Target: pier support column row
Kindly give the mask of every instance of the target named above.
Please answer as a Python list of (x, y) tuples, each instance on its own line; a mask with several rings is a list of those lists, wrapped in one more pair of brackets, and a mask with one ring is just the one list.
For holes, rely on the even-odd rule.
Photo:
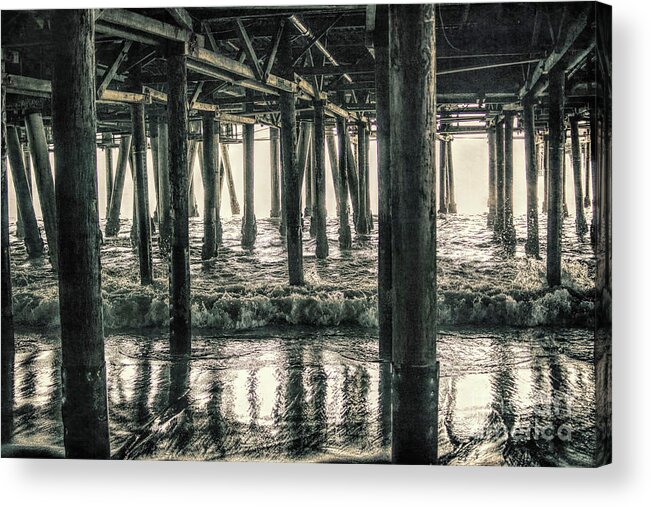
[(348, 148), (349, 141), (347, 133), (347, 122), (345, 118), (337, 117), (338, 152), (339, 188), (338, 187), (340, 204), (339, 211), (339, 243), (340, 249), (350, 249), (352, 244), (349, 214), (349, 210), (348, 165)]
[(339, 215), (340, 197), (339, 192), (340, 180), (338, 164), (338, 159), (336, 143), (334, 129), (331, 127), (326, 127), (326, 144), (328, 152), (328, 156), (330, 163), (330, 170), (333, 186), (336, 205), (336, 210), (337, 216)]
[(570, 130), (572, 155), (573, 175), (575, 202), (575, 224), (577, 236), (582, 239), (588, 230), (584, 212), (584, 203), (582, 185), (581, 149), (579, 135), (578, 117), (572, 116), (570, 119)]
[(488, 173), (488, 211), (487, 226), (494, 229), (497, 212), (497, 205), (496, 201), (497, 197), (497, 182), (496, 159), (496, 127), (493, 125), (487, 129), (488, 147), (488, 158), (489, 162)]
[(53, 10), (52, 28), (54, 47), (54, 61), (52, 83), (52, 122), (56, 167), (56, 210), (60, 237), (59, 250), (59, 306), (61, 330), (62, 364), (62, 413), (66, 458), (108, 459), (110, 455), (102, 308), (100, 257), (100, 237), (97, 186), (95, 79), (94, 10)]
[(502, 235), (502, 239), (504, 250), (509, 255), (515, 254), (516, 235), (513, 218), (513, 126), (514, 114), (510, 111), (505, 113), (504, 127), (504, 221)]
[(189, 355), (191, 348), (191, 298), (189, 252), (188, 194), (187, 156), (188, 152), (188, 117), (186, 57), (181, 47), (172, 49), (167, 59), (169, 96), (167, 107), (167, 112), (169, 131), (169, 182), (171, 202), (171, 243), (169, 271), (170, 275), (170, 353)]
[(105, 233), (107, 237), (116, 236), (120, 229), (120, 213), (127, 166), (131, 153), (131, 143), (132, 139), (130, 135), (122, 135), (119, 147), (118, 158), (113, 188), (111, 194), (111, 199), (105, 227)]
[[(286, 238), (288, 262), (289, 284), (294, 285), (302, 285), (304, 281), (303, 264), (301, 214), (301, 201), (300, 197), (301, 183), (296, 153), (296, 124), (295, 93), (282, 91), (278, 93), (281, 119), (282, 184), (282, 206), (286, 222)], [(281, 36), (278, 52), (278, 64), (281, 77), (293, 80), (293, 62), (291, 46), (291, 35), (289, 30), (284, 30)]]
[(390, 66), (389, 76), (390, 82), (392, 205), (393, 314), (392, 381), (392, 462), (397, 463), (435, 463), (437, 459), (438, 415), (438, 365), (436, 359), (436, 207), (434, 142), (436, 133), (436, 105), (435, 6), (429, 5), (393, 5), (389, 6), (390, 60), (401, 63)]

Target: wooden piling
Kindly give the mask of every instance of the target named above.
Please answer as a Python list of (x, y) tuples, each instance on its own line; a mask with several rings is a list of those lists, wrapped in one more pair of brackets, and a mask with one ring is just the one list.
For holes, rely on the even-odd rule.
[(392, 252), (391, 207), (392, 196), (391, 177), (391, 131), (389, 69), (389, 39), (388, 6), (379, 6), (376, 15), (376, 27), (374, 36), (375, 58), (375, 68), (377, 143), (378, 198), (378, 312), (379, 356), (384, 365), (390, 364), (392, 353)]
[(240, 215), (240, 205), (237, 198), (232, 171), (228, 147), (227, 143), (220, 143), (220, 148), (221, 156), (223, 161), (225, 178), (228, 185), (228, 190), (232, 215)]
[(495, 143), (496, 165), (496, 213), (494, 225), (494, 235), (496, 239), (501, 239), (504, 227), (505, 193), (505, 183), (504, 144), (504, 126), (502, 122), (496, 122), (496, 129)]
[(108, 218), (112, 193), (114, 176), (112, 150), (111, 145), (113, 141), (111, 133), (104, 133), (102, 136), (102, 142), (104, 143), (105, 165), (105, 174), (106, 196), (106, 209), (105, 214)]
[[(280, 91), (279, 100), (281, 127), (282, 183), (281, 197), (286, 223), (286, 235), (289, 281), (290, 285), (300, 285), (304, 283), (302, 241), (300, 190), (300, 183), (296, 152), (296, 116), (295, 103), (296, 97), (294, 92)], [(289, 30), (284, 30), (281, 36), (278, 51), (278, 65), (281, 76), (291, 80), (294, 76), (291, 43), (291, 35)]]
[(58, 248), (57, 219), (54, 193), (55, 189), (50, 162), (48, 147), (42, 115), (38, 111), (26, 115), (25, 122), (34, 168), (36, 183), (45, 230), (50, 260), (53, 269), (57, 270), (58, 262)]
[(169, 138), (168, 119), (164, 117), (159, 117), (158, 126), (158, 163), (159, 195), (159, 251), (162, 256), (167, 256), (171, 248), (172, 222), (170, 192), (171, 194), (170, 183)]
[(159, 181), (159, 170), (158, 157), (159, 153), (158, 132), (158, 119), (157, 115), (153, 114), (149, 116), (149, 129), (151, 150), (153, 166), (154, 190), (155, 190), (156, 202), (153, 215), (155, 223), (159, 224), (160, 212)]
[(563, 218), (569, 217), (569, 212), (567, 204), (567, 158), (566, 153), (565, 146), (564, 144), (563, 150), (564, 156), (563, 154), (562, 167), (562, 200)]
[(447, 155), (446, 141), (442, 139), (439, 142), (439, 186), (438, 190), (439, 194), (439, 213), (443, 214), (447, 213)]
[(116, 236), (120, 229), (120, 214), (124, 185), (126, 174), (127, 164), (131, 155), (131, 135), (124, 135), (121, 137), (113, 189), (111, 196), (111, 201), (105, 227), (105, 234), (107, 237)]
[(448, 194), (448, 213), (455, 214), (457, 213), (457, 206), (455, 196), (455, 184), (454, 171), (452, 151), (452, 143), (453, 139), (449, 138), (446, 143), (447, 154), (446, 158), (447, 164), (447, 170)]
[(504, 125), (504, 220), (502, 238), (504, 249), (507, 254), (511, 255), (515, 254), (516, 234), (513, 219), (513, 128), (514, 114), (510, 111), (505, 114)]
[(97, 188), (95, 77), (94, 10), (53, 10), (52, 29), (53, 36), (52, 121), (56, 168), (56, 210), (61, 241), (59, 245), (59, 305), (61, 330), (62, 364), (62, 409), (66, 458), (108, 459), (110, 455), (102, 308), (100, 254), (100, 236)]
[(347, 176), (348, 188), (353, 214), (353, 223), (356, 227), (359, 217), (359, 191), (358, 168), (353, 149), (351, 140), (346, 130), (347, 139), (346, 143), (347, 153)]
[(314, 176), (315, 190), (314, 194), (315, 200), (315, 205), (314, 214), (312, 218), (315, 222), (316, 228), (316, 257), (320, 259), (328, 258), (329, 248), (326, 230), (326, 187), (325, 164), (325, 128), (324, 105), (322, 101), (315, 101), (314, 106), (314, 141), (313, 145), (314, 159)]
[(529, 99), (525, 99), (523, 106), (524, 139), (525, 149), (525, 162), (526, 184), (527, 208), (527, 240), (525, 246), (525, 253), (529, 256), (535, 258), (539, 258), (540, 251), (539, 244), (538, 217), (538, 175), (536, 143), (535, 132), (535, 124), (534, 103)]
[[(307, 138), (305, 165), (303, 182), (304, 184), (304, 199), (305, 197), (303, 217), (312, 217), (313, 199), (313, 145), (314, 139), (313, 132), (313, 128), (310, 124), (309, 130), (310, 134), (308, 140)], [(314, 237), (313, 231), (310, 231), (310, 237)]]
[(339, 215), (340, 198), (339, 193), (340, 180), (339, 173), (337, 149), (334, 130), (332, 127), (326, 127), (326, 143), (330, 165), (330, 170), (333, 186), (336, 205), (336, 211), (338, 217)]
[(487, 223), (488, 227), (493, 228), (496, 216), (496, 139), (496, 130), (494, 124), (487, 129), (489, 169), (488, 172), (489, 185), (488, 192), (488, 212)]
[(20, 144), (17, 128), (13, 127), (6, 128), (6, 136), (3, 136), (3, 143), (6, 139), (6, 146), (12, 174), (16, 199), (17, 208), (20, 212), (23, 228), (23, 238), (27, 253), (30, 258), (34, 258), (42, 256), (44, 247), (43, 241), (41, 238), (26, 177), (24, 165), (24, 161)]
[(349, 216), (349, 210), (348, 201), (349, 197), (348, 180), (348, 146), (347, 123), (345, 118), (337, 117), (338, 150), (339, 178), (340, 185), (338, 190), (340, 206), (339, 211), (339, 229), (338, 233), (340, 250), (350, 249), (352, 245), (352, 241)]
[(590, 155), (589, 157), (590, 149), (590, 142), (588, 141), (582, 145), (583, 149), (583, 165), (585, 168), (585, 182), (584, 187), (585, 191), (584, 202), (584, 208), (589, 208), (591, 205), (590, 188), (591, 182), (591, 178)]
[[(242, 225), (242, 235), (241, 244), (243, 248), (252, 248), (255, 244), (257, 233), (257, 227), (254, 206), (254, 175), (255, 171), (254, 160), (254, 124), (244, 124), (243, 129), (244, 172), (244, 211)], [(252, 112), (253, 102), (247, 103), (247, 111)]]
[(547, 214), (548, 204), (549, 166), (549, 138), (548, 134), (544, 135), (543, 148), (543, 185), (544, 183), (543, 192), (543, 199), (542, 210), (543, 214)]
[(368, 126), (365, 121), (357, 121), (357, 137), (358, 141), (357, 145), (358, 177), (358, 191), (357, 195), (358, 203), (358, 212), (356, 226), (356, 233), (366, 235), (370, 233), (368, 210), (368, 199), (367, 195), (368, 187), (368, 139), (369, 135)]
[(270, 218), (280, 218), (280, 173), (279, 166), (280, 152), (279, 129), (275, 127), (269, 127), (270, 139), (270, 159), (271, 183), (270, 187), (271, 193), (271, 203)]
[(547, 280), (550, 287), (559, 286), (561, 282), (561, 235), (563, 215), (562, 200), (563, 167), (565, 135), (564, 118), (564, 107), (565, 75), (562, 69), (554, 69), (549, 75), (549, 171), (548, 194), (547, 241)]
[(135, 189), (137, 213), (138, 247), (140, 278), (142, 285), (152, 284), (153, 278), (152, 254), (147, 173), (147, 143), (145, 127), (145, 113), (144, 104), (132, 104), (131, 110), (133, 149), (133, 158), (135, 163), (133, 167), (135, 174)]
[(575, 224), (577, 236), (582, 240), (588, 230), (587, 224), (584, 212), (584, 203), (582, 187), (581, 149), (580, 144), (578, 123), (579, 119), (576, 115), (570, 118), (570, 130), (574, 186), (575, 204)]
[(170, 281), (170, 353), (175, 354), (191, 354), (191, 302), (189, 248), (187, 156), (188, 152), (187, 140), (188, 136), (187, 70), (186, 57), (182, 47), (169, 49), (167, 60), (169, 94), (167, 106), (169, 156), (169, 183), (171, 202), (171, 222)]
[(436, 200), (434, 158), (434, 141), (436, 132), (435, 5), (389, 5), (390, 41), (390, 60), (401, 63), (390, 67), (391, 144), (393, 261), (393, 377), (392, 462), (429, 464), (437, 461), (438, 409), (438, 368), (436, 359)]
[(215, 180), (217, 173), (216, 157), (218, 153), (219, 148), (214, 145), (218, 134), (215, 133), (215, 116), (214, 112), (205, 112), (203, 116), (202, 137), (203, 135), (202, 150), (202, 177), (204, 192), (203, 240), (201, 257), (204, 261), (215, 257), (218, 253), (216, 230), (217, 211), (216, 206), (216, 190), (218, 187)]

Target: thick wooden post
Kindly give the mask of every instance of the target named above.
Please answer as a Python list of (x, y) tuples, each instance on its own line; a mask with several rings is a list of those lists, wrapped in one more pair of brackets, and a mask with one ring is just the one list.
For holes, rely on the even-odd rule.
[(436, 359), (436, 200), (434, 158), (434, 145), (436, 130), (435, 5), (393, 5), (389, 6), (390, 34), (390, 61), (399, 63), (390, 67), (391, 140), (393, 263), (393, 379), (392, 462), (432, 464), (437, 461), (438, 409), (438, 367)]
[(120, 229), (120, 214), (124, 185), (126, 174), (127, 164), (131, 155), (131, 135), (124, 135), (121, 137), (118, 155), (118, 159), (110, 205), (105, 227), (105, 234), (107, 237), (116, 236)]
[(336, 205), (336, 211), (338, 217), (340, 210), (339, 208), (340, 204), (339, 188), (340, 184), (337, 149), (334, 128), (332, 127), (326, 127), (326, 145), (328, 153), (328, 157), (330, 162), (330, 172), (332, 180)]
[(449, 191), (448, 200), (448, 212), (452, 214), (457, 214), (457, 206), (455, 196), (455, 184), (454, 171), (452, 149), (452, 143), (453, 139), (450, 137), (447, 141), (447, 167), (448, 187)]
[[(257, 233), (257, 227), (254, 206), (254, 124), (244, 124), (243, 129), (244, 172), (244, 211), (242, 225), (242, 235), (241, 244), (243, 248), (252, 248), (255, 244)], [(252, 112), (253, 102), (247, 102), (247, 111)]]
[(502, 122), (498, 122), (496, 125), (495, 147), (496, 159), (496, 213), (494, 225), (495, 238), (501, 239), (504, 227), (505, 193), (505, 180), (504, 176), (505, 171), (504, 156), (504, 126)]
[(488, 227), (493, 228), (496, 216), (496, 129), (494, 124), (487, 129), (489, 167), (488, 168), (488, 212), (487, 223)]
[(171, 225), (170, 286), (170, 350), (172, 354), (189, 354), (191, 350), (191, 303), (189, 247), (188, 200), (187, 153), (188, 122), (187, 77), (186, 58), (181, 48), (172, 48), (167, 59), (169, 96), (167, 107), (169, 132), (168, 144), (169, 183), (171, 202)]
[(538, 177), (537, 156), (535, 132), (535, 119), (533, 102), (529, 99), (525, 99), (523, 105), (524, 140), (525, 148), (526, 194), (527, 198), (527, 240), (525, 246), (525, 252), (529, 257), (539, 258), (538, 206)]
[[(1, 130), (0, 134), (1, 150), (1, 180), (0, 184), (1, 218), (1, 320), (0, 324), (1, 332), (1, 383), (1, 404), (0, 408), (1, 418), (1, 436), (0, 440), (2, 444), (9, 443), (13, 434), (14, 378), (15, 344), (13, 313), (9, 226), (9, 205), (7, 163), (7, 140), (6, 117), (6, 89), (2, 86), (1, 97)], [(2, 61), (2, 71), (4, 74), (4, 61)]]
[(375, 55), (376, 114), (377, 130), (378, 198), (378, 314), (379, 336), (379, 358), (385, 365), (391, 361), (392, 353), (392, 241), (391, 206), (392, 198), (391, 175), (391, 131), (389, 69), (389, 45), (388, 6), (379, 6), (376, 15), (376, 26), (374, 39)]
[(585, 167), (584, 202), (584, 208), (589, 208), (591, 205), (591, 194), (590, 189), (591, 179), (590, 154), (590, 144), (589, 140), (582, 145), (583, 165)]
[(516, 234), (513, 219), (513, 126), (514, 114), (510, 111), (505, 114), (504, 125), (504, 227), (502, 236), (505, 252), (510, 255), (515, 254)]
[[(296, 148), (296, 125), (295, 94), (291, 92), (281, 91), (279, 95), (279, 102), (281, 118), (281, 126), (282, 178), (282, 206), (285, 214), (289, 280), (290, 285), (300, 285), (304, 284), (302, 241), (300, 188), (299, 168), (297, 163)], [(293, 80), (293, 62), (291, 46), (291, 35), (289, 30), (283, 30), (278, 51), (278, 63), (281, 76)]]
[(326, 187), (325, 164), (325, 128), (324, 105), (321, 101), (316, 101), (314, 105), (314, 141), (313, 145), (314, 159), (314, 176), (315, 190), (314, 194), (315, 200), (315, 208), (313, 212), (312, 220), (315, 220), (316, 230), (316, 257), (320, 259), (328, 258), (329, 248), (326, 230)]
[(31, 113), (26, 116), (25, 121), (31, 154), (34, 165), (36, 183), (43, 219), (51, 265), (56, 271), (58, 264), (58, 250), (57, 219), (54, 193), (55, 189), (50, 162), (47, 142), (43, 120), (41, 113)]
[(53, 12), (52, 29), (55, 47), (52, 86), (52, 121), (56, 167), (56, 207), (60, 237), (59, 249), (59, 298), (62, 356), (62, 409), (66, 458), (106, 459), (110, 457), (101, 289), (99, 212), (97, 202), (95, 77), (94, 10), (58, 10)]
[(159, 182), (159, 169), (158, 158), (159, 154), (158, 131), (159, 130), (158, 123), (158, 117), (154, 114), (149, 115), (149, 128), (153, 168), (154, 186), (156, 199), (156, 203), (153, 214), (154, 222), (159, 223), (160, 213)]
[(106, 198), (107, 197), (105, 214), (108, 218), (113, 187), (114, 174), (113, 169), (113, 161), (111, 145), (113, 141), (111, 133), (104, 133), (102, 136), (102, 142), (104, 143), (105, 163)]
[(550, 287), (558, 286), (561, 282), (561, 236), (563, 211), (562, 206), (562, 195), (564, 147), (564, 107), (565, 75), (563, 70), (554, 69), (549, 75), (549, 171), (548, 194), (547, 243), (547, 280)]
[(572, 157), (573, 173), (575, 204), (575, 223), (577, 236), (582, 239), (588, 230), (587, 224), (584, 213), (582, 183), (581, 151), (579, 135), (578, 117), (572, 116), (570, 119), (570, 130)]
[[(198, 142), (195, 138), (188, 141), (188, 211), (189, 217), (198, 217), (199, 215), (197, 202), (194, 187), (194, 171), (195, 161), (197, 157), (198, 146)], [(195, 124), (189, 123), (189, 130), (193, 133), (199, 132), (192, 128)]]
[(562, 198), (563, 218), (569, 217), (569, 212), (567, 204), (567, 159), (566, 152), (564, 144), (563, 151), (564, 154), (562, 162)]
[(147, 150), (147, 142), (145, 130), (145, 115), (144, 104), (133, 104), (131, 108), (133, 151), (135, 179), (135, 189), (137, 212), (138, 248), (141, 285), (151, 284), (153, 280), (152, 255), (149, 204), (146, 154)]
[(445, 140), (441, 139), (439, 142), (439, 189), (438, 187), (439, 195), (439, 213), (443, 214), (447, 214), (447, 199), (446, 195), (447, 185), (447, 156), (448, 154)]
[(547, 213), (548, 205), (549, 166), (549, 135), (545, 133), (543, 143), (543, 182), (544, 186), (543, 189), (543, 198), (542, 211), (545, 215)]
[(171, 246), (172, 222), (170, 192), (170, 177), (169, 142), (168, 119), (164, 117), (159, 117), (158, 154), (159, 192), (159, 248), (161, 255), (166, 256), (170, 251)]
[(356, 226), (356, 230), (358, 234), (366, 235), (370, 233), (367, 199), (368, 181), (368, 139), (369, 135), (367, 122), (363, 121), (358, 121), (357, 126), (357, 135), (358, 141), (357, 145), (358, 177), (358, 191), (357, 195), (358, 203), (358, 212)]
[[(306, 140), (305, 162), (304, 175), (303, 179), (304, 187), (305, 204), (303, 213), (304, 217), (312, 217), (313, 199), (313, 141), (314, 143), (313, 128), (310, 124), (309, 128), (307, 122), (305, 125), (305, 130), (311, 132)], [(310, 236), (314, 238), (313, 231), (310, 231)]]
[(337, 131), (339, 144), (338, 147), (339, 153), (338, 158), (339, 168), (339, 177), (340, 185), (338, 189), (340, 206), (339, 209), (339, 245), (341, 250), (351, 248), (352, 241), (350, 225), (348, 200), (349, 196), (348, 181), (348, 141), (346, 118), (337, 117)]
[[(347, 153), (347, 169), (348, 187), (353, 213), (353, 223), (356, 228), (359, 217), (359, 190), (358, 169), (350, 137), (349, 136), (346, 143)], [(346, 134), (348, 136), (347, 131)]]
[(280, 152), (279, 129), (275, 127), (269, 127), (270, 139), (270, 159), (271, 181), (271, 203), (270, 218), (280, 218), (280, 173), (279, 166)]
[(13, 127), (7, 127), (6, 136), (3, 136), (3, 142), (6, 141), (16, 197), (17, 208), (20, 212), (23, 226), (23, 238), (27, 253), (30, 258), (40, 257), (43, 253), (44, 245), (40, 235), (24, 167), (24, 161), (20, 144), (17, 128)]
[(228, 145), (224, 143), (220, 143), (220, 149), (224, 167), (225, 180), (227, 181), (231, 210), (232, 215), (240, 215), (240, 205), (237, 198), (230, 160)]
[(214, 112), (204, 112), (202, 132), (203, 137), (202, 148), (202, 176), (204, 191), (204, 212), (203, 223), (204, 231), (202, 247), (202, 259), (207, 260), (213, 258), (218, 254), (216, 220), (217, 215), (216, 202), (216, 191), (217, 187), (215, 179), (217, 174), (217, 167), (216, 160), (218, 149), (215, 145), (216, 136), (215, 129), (215, 116)]

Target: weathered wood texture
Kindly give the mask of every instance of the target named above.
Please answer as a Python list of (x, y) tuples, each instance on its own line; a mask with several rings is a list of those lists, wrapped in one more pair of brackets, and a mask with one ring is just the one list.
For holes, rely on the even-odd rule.
[(356, 230), (358, 234), (366, 235), (370, 233), (370, 220), (368, 204), (369, 199), (368, 195), (369, 191), (369, 180), (368, 175), (369, 171), (368, 166), (369, 132), (367, 123), (360, 121), (357, 125), (358, 145), (357, 143), (358, 153), (357, 157), (359, 170), (358, 173), (358, 191), (357, 195), (358, 203), (358, 213), (356, 225)]
[[(242, 225), (242, 234), (241, 243), (243, 248), (251, 248), (255, 245), (257, 234), (257, 226), (254, 206), (255, 198), (255, 164), (254, 153), (255, 139), (254, 141), (255, 132), (253, 124), (245, 124), (243, 127), (244, 175), (244, 211)], [(249, 103), (247, 106), (250, 113), (253, 104)]]
[(547, 227), (547, 281), (550, 288), (561, 284), (561, 238), (563, 210), (562, 205), (562, 193), (564, 148), (565, 140), (564, 112), (565, 75), (562, 69), (549, 74), (549, 91), (550, 95), (549, 112), (549, 151)]
[(143, 104), (133, 104), (131, 108), (132, 130), (132, 149), (134, 164), (133, 169), (135, 173), (135, 198), (138, 238), (138, 248), (140, 275), (141, 284), (145, 285), (153, 283), (153, 274), (150, 217), (149, 206), (147, 164), (147, 142), (145, 128), (145, 110)]
[(539, 242), (538, 207), (538, 177), (537, 156), (535, 132), (535, 119), (533, 102), (525, 101), (523, 111), (525, 155), (526, 193), (527, 203), (527, 238), (525, 246), (525, 251), (528, 256), (535, 258), (539, 258), (540, 251)]
[(106, 459), (110, 457), (101, 289), (100, 236), (97, 186), (95, 80), (94, 14), (92, 10), (58, 10), (53, 13), (52, 27), (55, 46), (52, 87), (52, 121), (56, 166), (56, 207), (59, 233), (62, 240), (59, 245), (59, 299), (62, 357), (62, 409), (66, 458)]
[(391, 5), (389, 9), (390, 31), (390, 81), (392, 204), (393, 262), (393, 379), (392, 462), (397, 463), (434, 463), (437, 459), (438, 369), (436, 359), (436, 292), (436, 207), (434, 142), (436, 131), (436, 98), (435, 5)]
[(170, 189), (169, 143), (168, 120), (163, 117), (159, 117), (158, 122), (158, 177), (159, 199), (159, 251), (162, 256), (168, 256), (171, 246), (172, 224)]
[(204, 203), (202, 257), (203, 261), (216, 257), (218, 253), (216, 223), (217, 219), (216, 192), (217, 187), (216, 180), (218, 166), (216, 162), (219, 146), (215, 146), (215, 142), (218, 141), (218, 135), (215, 131), (215, 116), (213, 112), (205, 112), (203, 118), (202, 136), (203, 135), (201, 164), (204, 193)]
[(169, 182), (171, 202), (171, 222), (170, 279), (169, 284), (170, 296), (170, 350), (172, 354), (189, 354), (191, 350), (191, 301), (189, 247), (187, 154), (188, 154), (188, 119), (186, 58), (179, 49), (173, 48), (167, 59), (169, 96), (167, 107), (169, 131), (169, 151)]
[(280, 152), (279, 129), (275, 127), (269, 127), (270, 139), (270, 169), (271, 175), (270, 179), (271, 203), (270, 218), (279, 218), (281, 209), (280, 202), (280, 170), (279, 166), (280, 156)]
[[(295, 93), (283, 91), (279, 95), (279, 99), (281, 127), (282, 183), (282, 206), (285, 215), (289, 281), (290, 285), (300, 285), (304, 284), (301, 215), (300, 188), (299, 172), (296, 154), (296, 126)], [(291, 35), (288, 30), (283, 30), (278, 50), (278, 62), (282, 76), (289, 78), (293, 76), (291, 42)]]
[(349, 214), (348, 164), (348, 145), (349, 141), (347, 133), (347, 126), (345, 118), (337, 118), (337, 132), (339, 141), (338, 150), (338, 161), (339, 179), (340, 185), (338, 189), (340, 206), (339, 211), (339, 229), (338, 233), (340, 249), (347, 249), (351, 248), (352, 242)]
[(325, 121), (323, 103), (315, 101), (314, 122), (314, 141), (313, 145), (314, 157), (314, 164), (313, 171), (315, 191), (315, 206), (312, 219), (315, 220), (316, 232), (316, 257), (320, 259), (328, 258), (329, 248), (326, 230), (326, 203), (325, 148)]

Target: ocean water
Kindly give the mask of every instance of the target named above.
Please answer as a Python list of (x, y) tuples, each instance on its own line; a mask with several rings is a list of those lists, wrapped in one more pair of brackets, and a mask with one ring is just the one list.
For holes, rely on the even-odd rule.
[[(167, 286), (165, 262), (155, 254), (155, 285), (144, 288), (139, 286), (137, 261), (129, 241), (130, 222), (123, 220), (120, 236), (104, 240), (102, 262), (112, 456), (124, 459), (169, 459), (388, 462), (390, 446), (389, 374), (377, 360), (377, 229), (368, 237), (355, 239), (352, 251), (338, 250), (336, 219), (327, 221), (331, 256), (326, 260), (317, 260), (306, 227), (304, 244), (306, 287), (290, 288), (287, 284), (286, 254), (274, 220), (258, 218), (258, 239), (254, 250), (242, 250), (239, 244), (240, 218), (224, 220), (224, 243), (216, 260), (201, 262), (201, 220), (191, 219), (191, 260), (193, 295), (193, 352), (190, 360), (178, 361), (167, 354)], [(486, 226), (486, 215), (452, 215), (439, 219), (437, 252), (439, 317), (438, 356), (441, 366), (439, 421), (439, 452), (441, 463), (452, 465), (591, 466), (594, 448), (593, 297), (595, 261), (589, 244), (575, 237), (572, 217), (565, 220), (563, 243), (563, 287), (552, 291), (546, 287), (544, 260), (527, 259), (524, 254), (525, 217), (515, 218), (519, 241), (515, 257), (506, 257)], [(62, 447), (59, 337), (56, 281), (45, 260), (27, 260), (21, 242), (12, 236), (12, 273), (17, 327), (13, 409), (14, 444)], [(544, 253), (545, 215), (541, 215), (541, 249)]]

